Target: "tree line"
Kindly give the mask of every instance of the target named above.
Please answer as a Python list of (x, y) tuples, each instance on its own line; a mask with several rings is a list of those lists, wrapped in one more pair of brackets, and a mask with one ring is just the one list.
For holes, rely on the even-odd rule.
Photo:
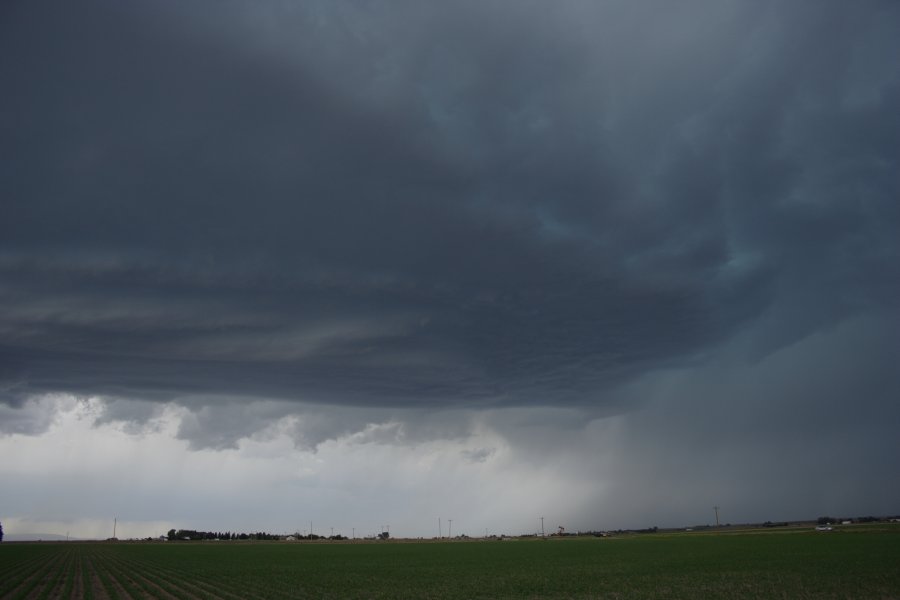
[(247, 533), (221, 532), (201, 531), (186, 529), (170, 529), (167, 534), (167, 538), (171, 541), (184, 540), (198, 541), (207, 540), (275, 540), (282, 539), (283, 536), (264, 532)]
[(330, 536), (321, 536), (314, 534), (310, 534), (302, 535), (298, 533), (288, 536), (263, 532), (247, 533), (201, 531), (186, 529), (170, 529), (166, 536), (168, 540), (173, 541), (236, 540), (261, 540), (265, 541), (278, 540), (282, 540), (288, 537), (292, 537), (296, 539), (315, 540), (323, 539), (338, 540), (349, 539), (338, 534)]

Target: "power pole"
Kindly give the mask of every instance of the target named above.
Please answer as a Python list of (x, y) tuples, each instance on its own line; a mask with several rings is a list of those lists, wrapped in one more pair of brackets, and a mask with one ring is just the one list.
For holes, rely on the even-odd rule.
[(441, 520), (439, 516), (438, 520), (439, 530), (439, 539), (441, 539), (443, 538), (442, 533), (442, 529)]
[(331, 534), (332, 539), (334, 536), (333, 529), (334, 531), (333, 525), (331, 528), (330, 526)]
[(716, 519), (716, 527), (720, 527), (719, 520), (719, 506), (714, 506), (715, 515)]
[(448, 529), (448, 538), (451, 538), (452, 540), (452, 519), (448, 519), (449, 524)]
[(545, 537), (544, 522), (544, 517), (542, 516), (540, 517), (541, 523), (541, 533), (542, 537)]
[(355, 527), (353, 527), (352, 530), (352, 539), (355, 539)]
[(114, 523), (113, 538), (116, 538), (117, 516), (115, 519), (114, 517)]

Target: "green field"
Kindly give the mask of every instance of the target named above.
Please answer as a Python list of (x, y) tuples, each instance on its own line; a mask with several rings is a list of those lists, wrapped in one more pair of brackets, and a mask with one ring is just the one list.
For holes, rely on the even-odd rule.
[(0, 598), (208, 598), (212, 599), (267, 598), (881, 598), (900, 598), (900, 527), (886, 526), (850, 527), (826, 533), (782, 530), (770, 532), (662, 534), (605, 538), (572, 538), (453, 542), (261, 543), (226, 542), (186, 543), (0, 543)]

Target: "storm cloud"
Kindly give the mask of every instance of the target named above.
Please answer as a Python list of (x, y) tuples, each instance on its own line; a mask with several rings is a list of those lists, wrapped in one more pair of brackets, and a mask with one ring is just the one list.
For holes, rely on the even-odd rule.
[[(463, 440), (482, 424), (515, 441), (529, 426), (510, 429), (489, 415), (552, 412), (554, 432), (567, 432), (623, 416), (646, 424), (647, 453), (665, 436), (658, 428), (668, 417), (707, 440), (709, 406), (741, 416), (733, 434), (787, 441), (762, 396), (792, 414), (852, 414), (860, 396), (871, 414), (892, 409), (900, 385), (886, 356), (896, 354), (900, 289), (900, 71), (900, 9), (895, 2), (561, 2), (356, 3), (352, 2), (161, 2), (133, 4), (93, 0), (86, 2), (10, 2), (0, 12), (0, 203), (0, 431), (36, 434), (50, 428), (47, 397), (103, 398), (96, 424), (128, 423), (139, 432), (171, 406), (186, 408), (175, 435), (197, 448), (232, 448), (250, 436), (288, 435), (299, 448), (315, 449), (328, 440), (362, 439), (416, 445), (428, 439)], [(467, 465), (489, 463), (502, 455), (493, 441), (453, 450)], [(810, 363), (818, 340), (828, 340), (822, 364)], [(862, 461), (898, 447), (854, 453)], [(852, 436), (865, 436), (865, 423), (852, 421)], [(827, 390), (818, 382), (820, 369), (829, 373)], [(751, 443), (734, 456), (755, 453)]]

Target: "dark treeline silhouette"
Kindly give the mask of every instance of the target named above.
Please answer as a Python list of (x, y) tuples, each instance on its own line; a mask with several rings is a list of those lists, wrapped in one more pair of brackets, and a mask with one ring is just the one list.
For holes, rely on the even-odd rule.
[(184, 529), (170, 529), (166, 537), (171, 541), (175, 541), (188, 540), (192, 541), (211, 540), (278, 540), (283, 538), (284, 536), (262, 532), (251, 533), (219, 532), (213, 532)]
[(849, 521), (855, 523), (871, 523), (895, 519), (898, 517), (879, 517), (868, 515), (870, 516), (848, 517), (842, 517), (822, 516), (817, 519), (817, 523), (821, 525), (833, 523), (840, 523), (845, 521)]
[[(201, 531), (186, 529), (170, 529), (166, 536), (169, 541), (189, 541), (222, 540), (226, 541), (235, 540), (263, 540), (267, 541), (291, 539), (298, 540), (345, 540), (350, 538), (337, 534), (330, 536), (321, 536), (314, 534), (301, 534), (297, 533), (289, 535), (277, 534), (272, 534), (264, 532), (246, 533)], [(386, 538), (386, 534), (381, 535)]]

